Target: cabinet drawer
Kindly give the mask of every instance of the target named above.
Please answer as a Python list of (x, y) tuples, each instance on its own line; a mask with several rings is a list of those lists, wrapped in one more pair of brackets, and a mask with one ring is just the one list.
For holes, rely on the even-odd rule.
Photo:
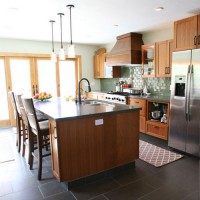
[(155, 136), (159, 138), (167, 140), (168, 130), (168, 126), (163, 124), (163, 125), (159, 123), (158, 124), (149, 122), (147, 122), (146, 125), (146, 133), (150, 135)]
[(142, 110), (140, 110), (140, 115), (145, 117), (146, 115), (146, 100), (131, 98), (128, 99), (128, 104), (132, 105), (133, 106), (137, 106), (142, 108)]

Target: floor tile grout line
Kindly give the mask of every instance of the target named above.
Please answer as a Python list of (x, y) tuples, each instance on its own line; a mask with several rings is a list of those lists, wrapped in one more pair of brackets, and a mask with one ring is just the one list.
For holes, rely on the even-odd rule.
[(78, 200), (71, 190), (68, 190), (72, 195), (75, 199), (76, 200)]

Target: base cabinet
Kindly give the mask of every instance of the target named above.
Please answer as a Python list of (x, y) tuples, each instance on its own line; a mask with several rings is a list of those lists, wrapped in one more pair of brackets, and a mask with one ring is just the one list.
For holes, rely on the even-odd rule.
[(157, 122), (147, 121), (146, 124), (146, 133), (152, 136), (158, 137), (158, 138), (166, 140), (168, 139), (168, 125)]
[(143, 133), (146, 133), (146, 100), (133, 98), (129, 97), (131, 98), (128, 98), (128, 104), (134, 106), (141, 107), (142, 109), (140, 111), (140, 120), (139, 131)]
[(50, 132), (52, 149), (53, 171), (56, 178), (60, 181), (71, 181), (109, 169), (126, 164), (130, 163), (139, 158), (139, 110), (135, 111), (125, 112), (88, 117), (77, 119), (61, 120), (57, 122), (50, 120)]

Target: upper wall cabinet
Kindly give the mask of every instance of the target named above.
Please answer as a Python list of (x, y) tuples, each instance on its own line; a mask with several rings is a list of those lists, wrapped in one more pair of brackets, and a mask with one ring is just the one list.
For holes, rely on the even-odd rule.
[(102, 49), (98, 49), (95, 53), (94, 58), (94, 78), (103, 78), (104, 74), (104, 67), (105, 59), (106, 49), (104, 48), (100, 48)]
[(157, 42), (155, 44), (143, 45), (142, 48), (142, 77), (169, 77), (172, 75), (171, 74), (172, 52), (174, 48), (173, 44), (173, 40), (167, 40), (163, 41)]
[(171, 70), (172, 58), (173, 44), (173, 40), (166, 40), (164, 41), (156, 42), (155, 47), (156, 54), (155, 57), (156, 65), (155, 63), (156, 69), (156, 77), (170, 77), (171, 75)]
[(191, 49), (200, 48), (200, 15), (196, 16), (195, 16), (180, 20), (175, 22), (174, 25), (174, 50), (177, 51)]
[(148, 45), (142, 45), (142, 76), (145, 77), (155, 77), (155, 53), (154, 55), (155, 48), (155, 44), (150, 44)]
[(106, 59), (106, 49), (104, 48), (100, 48), (95, 52), (94, 59), (94, 78), (113, 78), (120, 77), (121, 75), (121, 67), (117, 66), (107, 66), (105, 65)]

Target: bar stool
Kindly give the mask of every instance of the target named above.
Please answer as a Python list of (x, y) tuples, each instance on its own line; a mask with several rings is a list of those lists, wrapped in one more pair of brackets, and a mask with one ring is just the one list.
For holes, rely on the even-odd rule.
[(37, 142), (38, 154), (36, 154), (35, 149), (33, 143), (33, 138), (32, 140), (31, 138), (30, 150), (31, 154), (30, 155), (30, 169), (32, 169), (34, 157), (38, 159), (38, 180), (41, 180), (42, 174), (42, 158), (48, 156), (52, 154), (49, 152), (43, 152), (42, 150), (45, 146), (47, 151), (48, 148), (47, 148), (50, 144), (49, 133), (49, 129), (48, 120), (42, 121), (38, 121), (32, 98), (30, 98), (22, 97), (22, 101), (24, 106), (27, 117), (30, 127), (29, 135), (32, 139), (34, 136), (32, 135), (36, 135), (37, 139)]
[(16, 102), (15, 100), (15, 96), (13, 91), (9, 91), (8, 94), (9, 97), (14, 111), (16, 122), (17, 133), (16, 146), (18, 146), (18, 152), (20, 152), (21, 148), (21, 138), (23, 130), (22, 125), (21, 127), (22, 123), (22, 119), (21, 114), (20, 114), (18, 109), (17, 108)]

